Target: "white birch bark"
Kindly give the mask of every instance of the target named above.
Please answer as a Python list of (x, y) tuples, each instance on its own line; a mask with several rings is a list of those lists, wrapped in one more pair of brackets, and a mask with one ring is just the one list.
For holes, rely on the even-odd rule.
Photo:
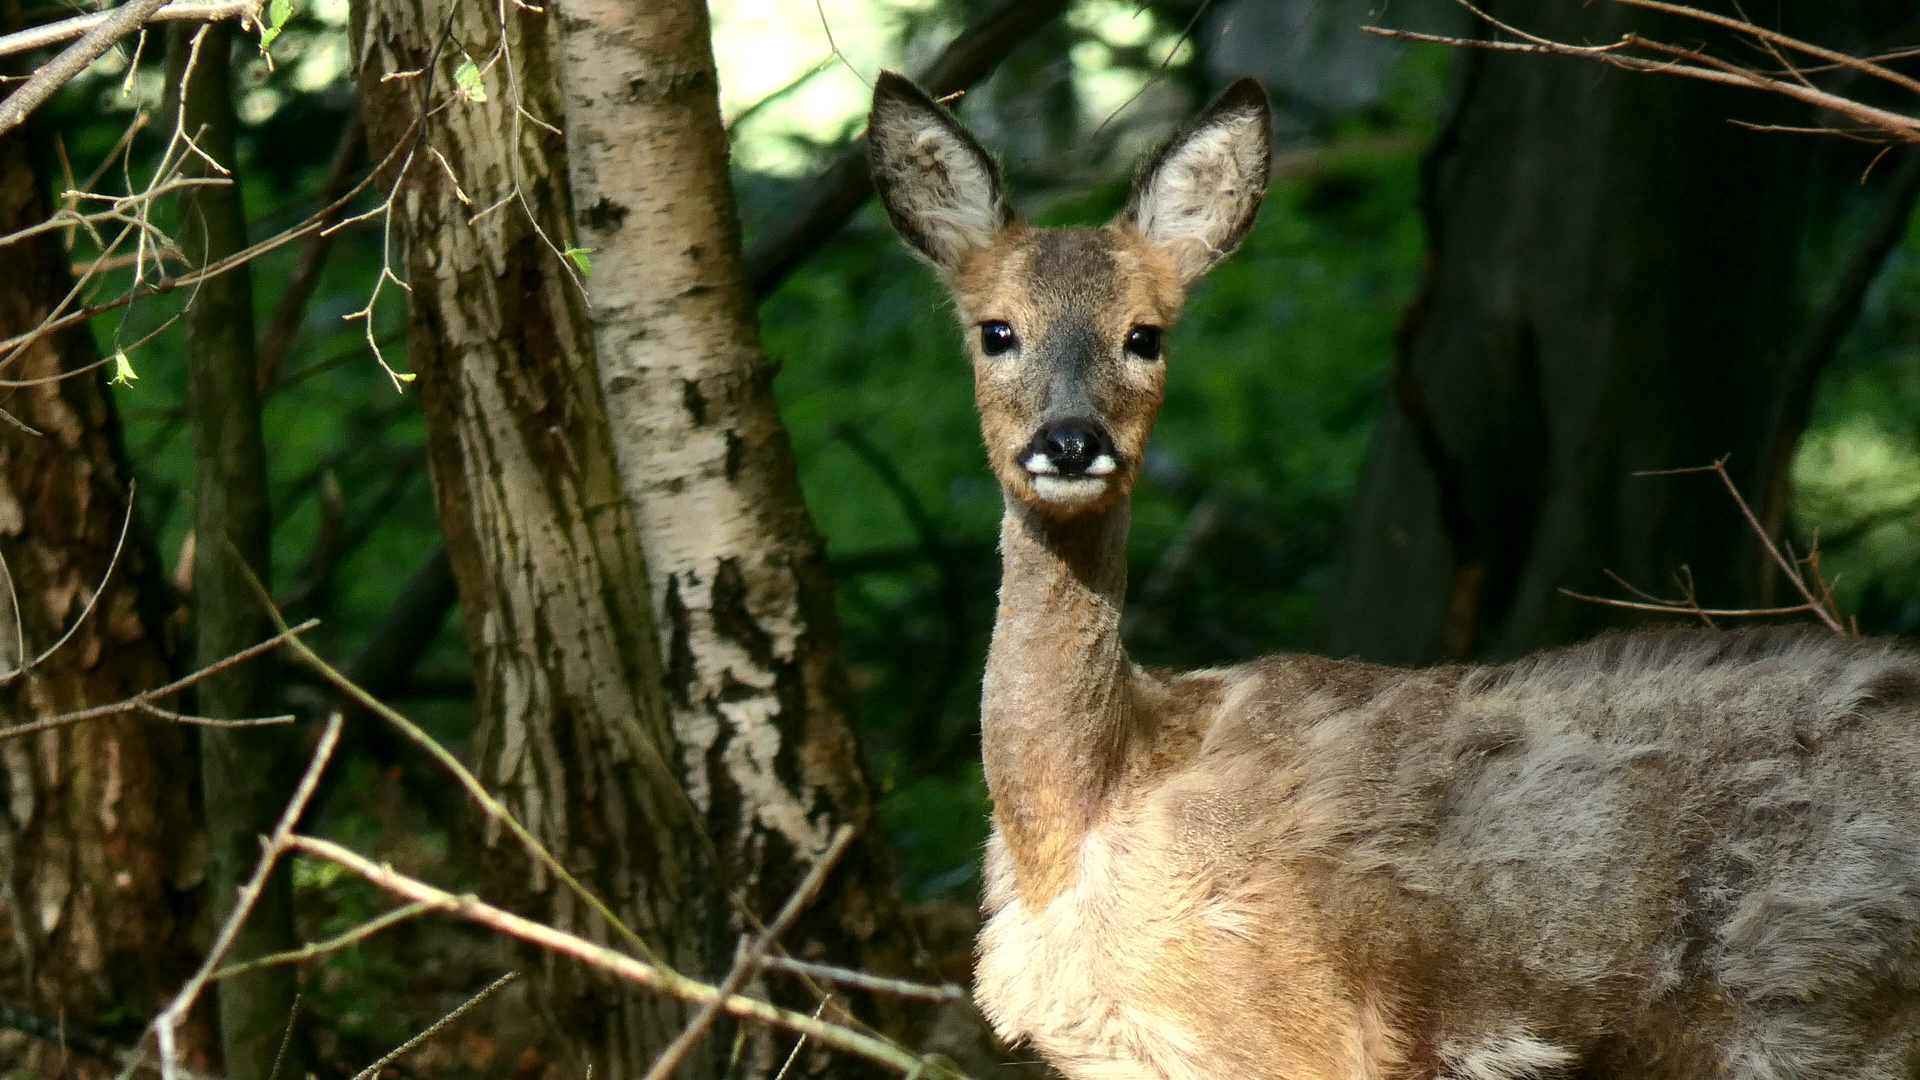
[[(376, 160), (405, 138), (421, 113), (423, 77), (380, 78), (432, 65), (431, 104), (462, 98), (428, 119), (411, 168), (401, 180), (393, 220), (405, 243), (411, 306), (410, 358), (427, 421), (435, 488), (475, 668), (481, 723), (474, 754), (480, 777), (559, 858), (671, 963), (697, 973), (706, 957), (690, 824), (674, 770), (641, 554), (618, 483), (579, 290), (532, 222), (559, 238), (567, 227), (562, 141), (516, 115), (516, 104), (538, 117), (558, 117), (550, 16), (515, 6), (450, 0), (370, 0), (356, 19), (370, 137)], [(570, 1075), (635, 1077), (686, 1018), (676, 1002), (598, 981), (549, 959), (543, 995), (571, 1052)], [(544, 922), (623, 948), (618, 939), (505, 837), (489, 835), (485, 882), (489, 894)], [(485, 70), (480, 96), (456, 83), (459, 64), (493, 56), (503, 31), (510, 51)], [(478, 211), (515, 192), (517, 198), (483, 216)], [(698, 1060), (689, 1075), (710, 1075)]]
[(820, 952), (844, 963), (897, 970), (903, 964), (905, 933), (845, 705), (831, 596), (820, 540), (803, 504), (787, 435), (776, 410), (740, 249), (706, 8), (699, 0), (631, 4), (610, 0), (566, 0), (561, 17), (561, 76), (568, 114), (565, 128), (579, 243), (595, 249), (589, 314), (623, 485), (646, 556), (675, 735), (690, 791), (722, 856), (725, 882), (759, 913), (772, 912), (843, 821), (864, 829), (867, 843), (836, 871), (821, 901), (785, 943), (795, 953)]

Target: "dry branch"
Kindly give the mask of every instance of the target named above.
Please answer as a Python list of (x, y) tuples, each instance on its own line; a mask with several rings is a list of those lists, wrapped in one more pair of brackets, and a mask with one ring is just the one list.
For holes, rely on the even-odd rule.
[(385, 1067), (414, 1049), (476, 1006), (517, 977), (517, 973), (509, 972), (488, 985), (438, 1021), (409, 1039), (355, 1075), (353, 1080), (369, 1080), (380, 1075)]
[(254, 872), (239, 892), (237, 903), (208, 950), (200, 968), (149, 1027), (158, 1044), (163, 1080), (176, 1080), (180, 1073), (176, 1040), (178, 1025), (186, 1018), (237, 937), (243, 923), (261, 894), (279, 857), (290, 847), (295, 827), (312, 796), (336, 744), (343, 719), (338, 711), (331, 714), (306, 770), (266, 844)]
[(250, 720), (211, 721), (158, 709), (152, 702), (180, 692), (211, 676), (287, 643), (297, 641), (297, 636), (319, 626), (319, 620), (313, 619), (292, 627), (282, 626), (281, 631), (272, 638), (237, 652), (172, 682), (121, 701), (58, 715), (0, 730), (0, 741), (75, 723), (140, 711), (149, 711), (166, 718), (195, 723), (216, 723), (238, 725), (285, 721), (279, 717)]
[[(199, 285), (231, 271), (281, 247), (323, 230), (336, 229), (347, 222), (328, 223), (335, 214), (372, 185), (385, 169), (407, 149), (404, 141), (338, 200), (316, 212), (300, 224), (194, 272), (174, 277), (162, 277), (142, 287), (136, 285), (118, 298), (68, 309), (87, 283), (88, 276), (83, 274), (59, 309), (65, 314), (50, 314), (37, 328), (0, 341), (0, 368), (6, 365), (29, 345), (43, 337), (86, 322), (96, 316), (123, 308), (136, 302)], [(143, 203), (149, 203), (156, 193), (150, 189), (139, 197)], [(11, 241), (12, 237), (0, 237), (0, 247)], [(392, 203), (390, 193), (382, 206)]]
[(754, 973), (768, 951), (816, 896), (827, 875), (844, 854), (857, 834), (853, 827), (843, 824), (837, 831), (825, 852), (817, 859), (776, 917), (739, 955), (711, 1001), (699, 1012), (664, 1050), (643, 1080), (668, 1080), (718, 1018), (723, 1002), (735, 994)]
[(891, 1044), (851, 1029), (738, 995), (722, 996), (716, 988), (581, 938), (521, 917), (467, 895), (451, 894), (371, 861), (336, 843), (297, 835), (289, 840), (290, 848), (335, 863), (391, 894), (422, 904), (573, 959), (632, 984), (663, 992), (700, 1006), (716, 1003), (729, 1015), (795, 1032), (822, 1044), (878, 1064), (909, 1077), (961, 1078), (961, 1074), (940, 1062), (921, 1058)]
[[(1717, 475), (1764, 551), (1799, 592), (1804, 602), (1800, 605), (1730, 609), (1704, 608), (1694, 597), (1690, 573), (1682, 580), (1684, 596), (1676, 602), (1651, 596), (1608, 571), (1608, 575), (1642, 599), (1630, 601), (1588, 595), (1561, 587), (1558, 592), (1571, 598), (1623, 609), (1696, 616), (1711, 625), (1713, 617), (1754, 617), (1812, 613), (1835, 634), (1846, 636), (1850, 633), (1833, 604), (1831, 586), (1820, 576), (1818, 551), (1800, 561), (1786, 557), (1743, 497), (1726, 469), (1726, 457), (1709, 465), (1634, 472), (1635, 477), (1669, 477), (1711, 473)], [(1815, 578), (1810, 584), (1799, 566), (1809, 565)]]
[(42, 67), (0, 104), (0, 136), (20, 126), (29, 114), (116, 44), (140, 30), (168, 0), (130, 0), (83, 34), (77, 41), (52, 61)]
[[(0, 36), (0, 57), (12, 56), (68, 42), (81, 37), (109, 20), (116, 13), (110, 11), (79, 15)], [(211, 22), (250, 15), (259, 8), (258, 0), (170, 0), (148, 16), (146, 22), (191, 21)]]
[[(1699, 48), (1681, 48), (1629, 33), (1610, 45), (1579, 46), (1544, 39), (1494, 19), (1465, 0), (1457, 0), (1470, 14), (1522, 41), (1505, 41), (1463, 38), (1368, 26), (1363, 30), (1382, 37), (1486, 51), (1581, 58), (1628, 71), (1662, 73), (1723, 85), (1770, 91), (1848, 118), (1896, 142), (1920, 142), (1920, 118), (1871, 106), (1813, 86), (1803, 78), (1805, 73), (1783, 62), (1782, 70), (1768, 71), (1722, 60)], [(1875, 62), (1847, 56), (1764, 28), (1743, 19), (1732, 19), (1697, 9), (1653, 0), (1613, 0), (1618, 3), (1693, 19), (1745, 35), (1778, 58), (1778, 46), (1864, 73), (1905, 89), (1920, 89), (1920, 84)]]
[[(818, 181), (813, 194), (793, 217), (775, 228), (746, 255), (747, 270), (755, 297), (765, 298), (795, 268), (846, 222), (872, 192), (864, 137), (843, 153)], [(917, 80), (937, 98), (967, 90), (986, 77), (1021, 40), (1066, 9), (1065, 0), (1008, 0), (959, 35)]]

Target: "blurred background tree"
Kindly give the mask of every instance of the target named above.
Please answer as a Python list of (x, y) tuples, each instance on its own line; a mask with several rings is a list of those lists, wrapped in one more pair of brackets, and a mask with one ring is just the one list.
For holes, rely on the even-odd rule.
[[(1535, 57), (1483, 57), (1367, 36), (1361, 23), (1481, 33), (1446, 0), (1072, 0), (1001, 43), (957, 111), (1004, 159), (1016, 204), (1042, 224), (1101, 222), (1118, 209), (1134, 161), (1220, 85), (1251, 72), (1273, 93), (1280, 141), (1267, 208), (1247, 245), (1199, 290), (1171, 342), (1170, 392), (1135, 510), (1129, 643), (1146, 662), (1198, 666), (1298, 648), (1402, 662), (1504, 658), (1632, 618), (1558, 593), (1608, 591), (1607, 571), (1668, 594), (1682, 574), (1708, 605), (1762, 603), (1774, 587), (1722, 493), (1700, 478), (1632, 478), (1633, 470), (1700, 465), (1726, 454), (1742, 486), (1803, 552), (1816, 536), (1842, 605), (1871, 633), (1920, 633), (1920, 233), (1913, 230), (1914, 152), (1733, 125), (1822, 123), (1779, 102)], [(566, 593), (583, 626), (633, 625), (642, 542), (594, 511), (618, 499), (571, 276), (594, 261), (574, 244), (559, 141), (514, 111), (565, 127), (549, 71), (520, 99), (504, 77), (554, 63), (546, 15), (527, 6), (295, 2), (267, 56), (244, 34), (231, 57), (238, 191), (253, 241), (305, 219), (404, 144), (420, 150), (392, 219), (376, 213), (385, 179), (338, 216), (344, 227), (252, 262), (276, 592), (291, 614), (325, 619), (310, 640), (521, 799), (553, 762), (591, 763), (621, 708), (523, 692), (535, 667), (570, 686), (535, 617), (561, 593), (534, 587), (510, 599), (508, 569), (561, 575), (576, 547), (489, 548), (468, 489), (509, 488), (566, 528), (611, 584)], [(907, 908), (885, 916), (914, 970), (964, 979), (987, 804), (977, 758), (977, 688), (997, 576), (998, 491), (983, 465), (960, 342), (938, 288), (868, 204), (781, 263), (770, 255), (824, 188), (842, 183), (875, 71), (924, 71), (958, 35), (1001, 11), (988, 0), (713, 0), (711, 30), (735, 196), (771, 388), (824, 556), (850, 706), (887, 860)], [(183, 290), (94, 318), (98, 355), (124, 353), (138, 377), (113, 386), (154, 611), (191, 611), (194, 482)], [(501, 943), (424, 920), (300, 969), (303, 1050), (320, 1074), (354, 1071), (515, 961)], [(309, 827), (442, 883), (538, 906), (544, 884), (489, 854), (446, 781), (372, 725), (356, 724)], [(142, 184), (167, 142), (160, 123), (120, 141), (135, 113), (163, 110), (166, 54), (182, 37), (156, 32), (109, 53), (32, 119), (45, 205), (104, 167), (106, 192)], [(620, 1060), (544, 989), (526, 980), (490, 1001), (473, 1033), (423, 1048), (411, 1069), (445, 1075), (579, 1076), (586, 1061)], [(1920, 41), (1920, 15), (1903, 3), (1782, 4), (1783, 27), (1862, 55)], [(295, 863), (293, 930), (309, 941), (381, 910), (380, 897), (320, 864)], [(1631, 25), (1692, 42), (1699, 32), (1597, 4), (1559, 1), (1488, 9), (1563, 40), (1609, 40)], [(671, 707), (645, 634), (620, 640), (623, 721), (659, 733)], [(589, 783), (556, 812), (553, 839), (592, 862), (612, 798)], [(270, 707), (316, 718), (332, 696), (302, 670), (269, 665)], [(148, 1000), (76, 998), (65, 1024), (122, 1038)], [(651, 895), (612, 859), (596, 864), (602, 886), (643, 908)], [(59, 233), (70, 267), (86, 268), (99, 250), (84, 229)], [(134, 270), (123, 261), (88, 280), (89, 297), (117, 296)], [(541, 765), (514, 756), (526, 733), (563, 733)], [(71, 14), (51, 5), (1, 9), (16, 28)], [(524, 150), (518, 166), (472, 150), (505, 132)], [(693, 949), (723, 969), (732, 939)], [(698, 863), (676, 838), (653, 854)], [(635, 794), (636, 821), (670, 814)], [(171, 643), (140, 663), (181, 665)], [(51, 998), (0, 1003), (45, 1014)], [(503, 23), (519, 53), (497, 58)], [(25, 388), (0, 403), (23, 418)], [(506, 409), (478, 411), (488, 385)]]

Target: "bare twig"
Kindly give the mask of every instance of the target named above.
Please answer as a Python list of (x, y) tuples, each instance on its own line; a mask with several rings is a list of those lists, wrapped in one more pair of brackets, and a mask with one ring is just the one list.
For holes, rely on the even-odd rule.
[(785, 903), (773, 922), (744, 949), (717, 990), (714, 997), (667, 1046), (645, 1076), (644, 1080), (668, 1080), (718, 1018), (724, 1001), (736, 993), (754, 973), (769, 949), (812, 901), (829, 873), (853, 841), (857, 833), (850, 825), (839, 827), (826, 850), (813, 864), (807, 875)]
[(121, 556), (130, 528), (136, 484), (130, 480), (128, 487), (128, 498), (121, 531), (108, 565), (99, 584), (91, 594), (79, 615), (62, 635), (49, 648), (14, 671), (0, 676), (0, 685), (4, 685), (48, 659), (67, 643), (85, 622), (96, 606), (112, 577)]
[[(1845, 116), (1903, 142), (1920, 142), (1920, 118), (1870, 106), (1850, 99), (1721, 61), (1694, 50), (1681, 49), (1629, 34), (1613, 45), (1597, 47), (1574, 46), (1551, 42), (1543, 44), (1477, 40), (1370, 26), (1361, 28), (1370, 34), (1399, 40), (1432, 43), (1486, 51), (1585, 58), (1625, 70), (1671, 74), (1716, 84), (1771, 91)], [(1636, 46), (1671, 58), (1663, 61), (1628, 55), (1623, 52)]]
[[(111, 19), (115, 12), (95, 12), (52, 22), (0, 36), (0, 57), (11, 56), (61, 44), (79, 38)], [(169, 21), (201, 21), (210, 22), (250, 15), (259, 8), (258, 0), (170, 0), (145, 18), (148, 24)]]
[[(487, 815), (515, 836), (525, 850), (577, 896), (588, 904), (632, 948), (651, 963), (668, 981), (685, 978), (659, 961), (652, 948), (595, 894), (589, 890), (497, 800), (453, 754), (398, 711), (373, 697), (299, 640), (289, 637), (288, 641), (299, 658), (354, 703), (380, 716), (422, 749), (453, 776)], [(255, 593), (277, 626), (285, 627), (285, 621), (258, 580), (251, 581)]]
[(1845, 636), (1848, 632), (1828, 603), (1815, 595), (1795, 563), (1785, 557), (1771, 536), (1753, 512), (1726, 470), (1723, 458), (1709, 465), (1678, 469), (1641, 471), (1632, 474), (1641, 477), (1652, 477), (1712, 473), (1718, 476), (1745, 520), (1760, 542), (1766, 552), (1785, 574), (1813, 612), (1834, 633)]
[(412, 1050), (466, 1013), (517, 977), (518, 972), (509, 972), (499, 978), (432, 1025), (411, 1038), (355, 1075), (354, 1080), (368, 1080), (379, 1075), (383, 1068)]
[(308, 943), (300, 948), (266, 955), (241, 963), (227, 966), (215, 972), (210, 978), (217, 981), (266, 967), (301, 963), (351, 947), (393, 926), (433, 910), (430, 904), (416, 902), (403, 905), (325, 941)]
[[(272, 390), (285, 357), (304, 317), (330, 250), (330, 235), (324, 228), (306, 236), (295, 270), (283, 289), (258, 346), (256, 361), (259, 372), (259, 386), (263, 394)], [(330, 225), (345, 211), (341, 197), (352, 185), (351, 170), (364, 141), (365, 127), (361, 109), (355, 108), (340, 135), (320, 196), (321, 203), (333, 210), (321, 220)]]
[(117, 43), (139, 30), (168, 0), (130, 0), (83, 34), (77, 41), (52, 61), (42, 67), (0, 104), (0, 136), (20, 126), (30, 113)]
[(1787, 615), (1821, 611), (1820, 607), (1813, 603), (1785, 607), (1721, 609), (1700, 607), (1696, 604), (1630, 601), (1589, 595), (1561, 587), (1559, 593), (1574, 599), (1624, 609), (1686, 615), (1721, 617), (1754, 617)]
[(157, 1039), (163, 1080), (175, 1080), (179, 1073), (177, 1028), (194, 1006), (216, 968), (223, 962), (280, 856), (292, 845), (294, 829), (313, 793), (336, 744), (342, 723), (342, 714), (337, 711), (331, 714), (307, 769), (264, 848), (253, 875), (241, 889), (235, 907), (208, 950), (201, 966), (148, 1028)]
[(99, 315), (126, 307), (138, 301), (193, 287), (247, 264), (265, 254), (317, 232), (343, 224), (328, 225), (331, 216), (372, 185), (388, 164), (400, 156), (412, 131), (418, 128), (420, 121), (416, 119), (392, 152), (342, 197), (296, 226), (197, 271), (176, 277), (158, 279), (143, 287), (133, 288), (115, 299), (67, 310), (73, 299), (78, 296), (86, 283), (85, 277), (76, 283), (67, 300), (32, 330), (0, 341), (0, 367), (9, 362), (27, 346), (47, 335), (86, 322)]
[[(61, 726), (139, 711), (155, 711), (172, 719), (180, 715), (152, 709), (152, 702), (179, 692), (211, 676), (287, 643), (299, 641), (297, 636), (319, 626), (319, 620), (313, 619), (293, 627), (284, 627), (274, 637), (230, 655), (175, 681), (120, 701), (0, 729), (0, 740), (15, 738)], [(280, 721), (276, 717), (265, 720), (224, 721), (228, 724), (245, 724)], [(190, 722), (211, 722), (200, 718), (193, 718)]]
[[(850, 146), (822, 176), (812, 195), (792, 218), (768, 231), (745, 257), (755, 296), (764, 298), (796, 267), (844, 224), (873, 191), (863, 138)], [(1007, 0), (959, 35), (920, 77), (920, 81), (936, 99), (967, 89), (984, 79), (1020, 41), (1066, 9), (1065, 0)]]
[(143, 700), (137, 707), (137, 711), (165, 720), (199, 726), (219, 728), (232, 728), (277, 725), (293, 722), (297, 718), (293, 713), (254, 718), (215, 718), (181, 713), (161, 708)]
[(877, 993), (906, 998), (939, 1002), (957, 1000), (965, 997), (965, 991), (957, 985), (947, 984), (937, 986), (883, 977), (860, 971), (778, 956), (768, 956), (759, 963), (762, 970), (783, 972)]
[(1095, 138), (1119, 116), (1163, 77), (1182, 46), (1186, 43), (1197, 23), (1211, 5), (1212, 0), (1201, 0), (1174, 43), (1148, 80), (1116, 108), (1086, 137), (1090, 140)]
[[(1557, 591), (1573, 599), (1624, 609), (1696, 616), (1712, 626), (1712, 617), (1759, 617), (1812, 613), (1835, 634), (1849, 635), (1833, 605), (1831, 585), (1820, 574), (1818, 549), (1805, 559), (1788, 558), (1779, 548), (1732, 481), (1723, 458), (1709, 465), (1674, 469), (1635, 471), (1635, 477), (1667, 477), (1711, 473), (1717, 475), (1765, 552), (1793, 584), (1805, 602), (1797, 605), (1726, 609), (1704, 608), (1695, 597), (1690, 571), (1683, 567), (1682, 599), (1674, 602), (1653, 596), (1629, 584), (1611, 571), (1605, 571), (1615, 582), (1642, 599), (1635, 601), (1598, 597), (1563, 588)], [(1805, 564), (1815, 577), (1812, 586), (1799, 568)], [(1816, 596), (1814, 585), (1821, 591)]]
[(938, 1061), (920, 1058), (890, 1043), (840, 1025), (813, 1018), (744, 996), (720, 997), (716, 987), (693, 980), (587, 940), (513, 914), (471, 896), (457, 896), (375, 863), (334, 842), (296, 835), (287, 842), (291, 848), (340, 865), (383, 890), (566, 956), (627, 982), (666, 993), (698, 1006), (717, 1001), (728, 1015), (806, 1035), (817, 1042), (909, 1076), (954, 1078), (960, 1075)]
[[(1819, 46), (1761, 26), (1744, 17), (1734, 18), (1690, 6), (1668, 3), (1663, 0), (1614, 0), (1629, 6), (1671, 14), (1721, 27), (1756, 39), (1770, 46), (1780, 46), (1828, 61), (1838, 67), (1848, 68), (1895, 85), (1912, 93), (1920, 94), (1920, 82), (1901, 73), (1871, 61)], [(1783, 67), (1792, 68), (1781, 57)]]

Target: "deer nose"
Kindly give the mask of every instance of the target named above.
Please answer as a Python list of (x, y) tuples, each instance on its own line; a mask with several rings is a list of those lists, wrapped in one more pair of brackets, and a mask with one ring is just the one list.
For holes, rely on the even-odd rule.
[(1022, 461), (1030, 473), (1076, 477), (1105, 474), (1112, 471), (1115, 463), (1112, 442), (1101, 425), (1087, 419), (1070, 419), (1051, 424), (1036, 435)]

